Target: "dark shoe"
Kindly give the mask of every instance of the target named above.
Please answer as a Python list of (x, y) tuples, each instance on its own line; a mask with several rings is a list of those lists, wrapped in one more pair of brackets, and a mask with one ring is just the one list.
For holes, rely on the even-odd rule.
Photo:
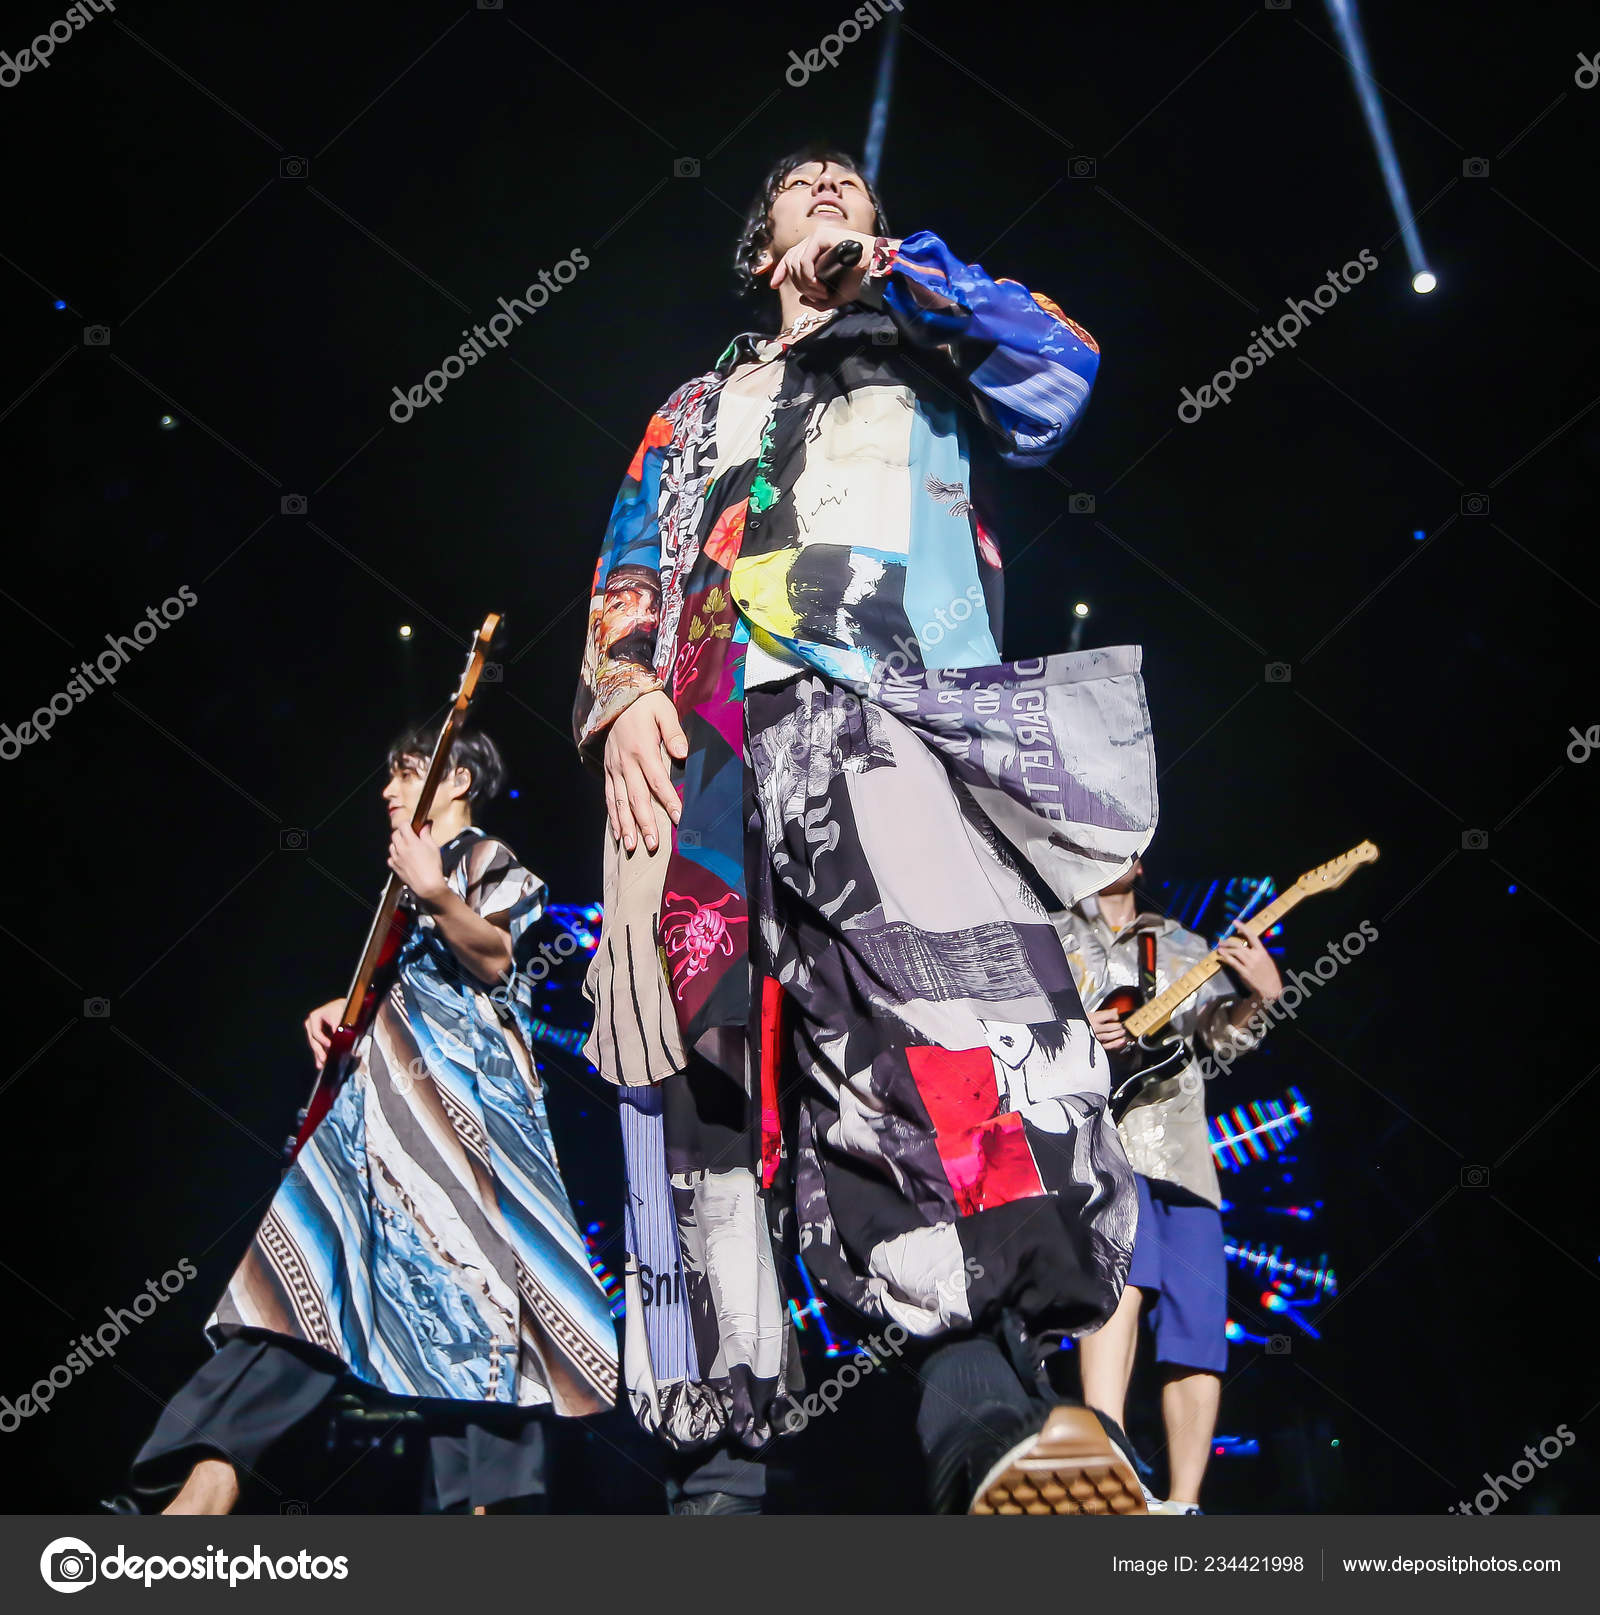
[(669, 1512), (675, 1515), (759, 1515), (763, 1513), (762, 1499), (739, 1496), (725, 1492), (712, 1492), (693, 1496), (681, 1496), (671, 1503)]
[(1145, 1514), (1146, 1506), (1137, 1473), (1092, 1410), (1080, 1406), (1059, 1405), (1051, 1410), (1041, 1425), (996, 1462), (976, 1488), (967, 1512), (980, 1515), (1074, 1515)]
[(968, 1411), (970, 1417), (952, 1432), (950, 1438), (927, 1455), (930, 1508), (936, 1514), (962, 1514), (969, 1511), (976, 1487), (994, 1466), (997, 1456), (1008, 1452), (1037, 1429), (1049, 1410), (1044, 1407), (1031, 1417), (1027, 1409), (992, 1401)]

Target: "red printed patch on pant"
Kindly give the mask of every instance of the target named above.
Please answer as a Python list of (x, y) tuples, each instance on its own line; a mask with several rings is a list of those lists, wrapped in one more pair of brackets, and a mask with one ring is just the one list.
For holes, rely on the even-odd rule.
[(761, 1180), (763, 1188), (772, 1188), (782, 1158), (782, 1137), (778, 1091), (781, 1056), (783, 990), (779, 982), (770, 977), (761, 977), (761, 1038), (760, 1061), (761, 1116)]
[(1010, 1111), (955, 1136), (939, 1135), (936, 1142), (960, 1215), (970, 1215), (1024, 1198), (1046, 1193), (1018, 1113)]
[(937, 1134), (956, 1133), (995, 1116), (1000, 1104), (992, 1053), (986, 1045), (975, 1049), (952, 1050), (937, 1046), (913, 1046), (904, 1050), (911, 1074)]
[(908, 1066), (934, 1126), (936, 1145), (960, 1215), (968, 1215), (1046, 1192), (1024, 1131), (1021, 1116), (1015, 1112), (998, 1113), (999, 1093), (990, 1049), (949, 1050), (932, 1045), (906, 1048)]

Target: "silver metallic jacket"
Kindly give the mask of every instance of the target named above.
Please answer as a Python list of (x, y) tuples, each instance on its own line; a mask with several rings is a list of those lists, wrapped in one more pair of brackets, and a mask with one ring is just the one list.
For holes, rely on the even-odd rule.
[[(1126, 1113), (1119, 1127), (1130, 1165), (1145, 1177), (1175, 1184), (1216, 1206), (1221, 1194), (1206, 1123), (1205, 1072), (1195, 1050), (1247, 1052), (1259, 1043), (1260, 1034), (1231, 1027), (1228, 1015), (1240, 997), (1224, 972), (1217, 972), (1174, 1014), (1170, 1025), (1187, 1043), (1192, 1057), (1186, 1065), (1150, 1089)], [(1071, 910), (1051, 915), (1075, 973), (1080, 998), (1090, 1010), (1112, 987), (1137, 986), (1139, 978), (1137, 936), (1148, 930), (1157, 935), (1156, 961), (1158, 989), (1163, 990), (1211, 951), (1207, 941), (1170, 918), (1143, 911), (1121, 931), (1114, 931), (1101, 915), (1097, 899), (1090, 897)]]

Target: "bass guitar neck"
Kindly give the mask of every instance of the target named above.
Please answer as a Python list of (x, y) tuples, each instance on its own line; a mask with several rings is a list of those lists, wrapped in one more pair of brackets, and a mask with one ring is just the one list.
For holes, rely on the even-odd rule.
[[(330, 1108), (343, 1082), (356, 1047), (369, 1029), (388, 979), (387, 972), (409, 933), (410, 921), (400, 906), (405, 888), (398, 875), (391, 873), (373, 920), (330, 1047), (306, 1105), (300, 1110), (297, 1128), (285, 1147), (286, 1164), (290, 1164)], [(449, 764), (454, 739), (465, 718), (501, 617), (491, 612), (473, 638), (466, 665), (434, 747), (412, 819), (412, 831), (419, 832), (432, 816), (434, 800)]]

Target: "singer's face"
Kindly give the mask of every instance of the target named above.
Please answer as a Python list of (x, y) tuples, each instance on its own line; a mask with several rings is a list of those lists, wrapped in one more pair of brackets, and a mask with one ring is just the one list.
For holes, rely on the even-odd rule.
[(774, 235), (769, 251), (774, 262), (825, 223), (871, 235), (876, 213), (862, 178), (852, 170), (827, 163), (810, 162), (800, 165), (783, 181), (770, 209)]

